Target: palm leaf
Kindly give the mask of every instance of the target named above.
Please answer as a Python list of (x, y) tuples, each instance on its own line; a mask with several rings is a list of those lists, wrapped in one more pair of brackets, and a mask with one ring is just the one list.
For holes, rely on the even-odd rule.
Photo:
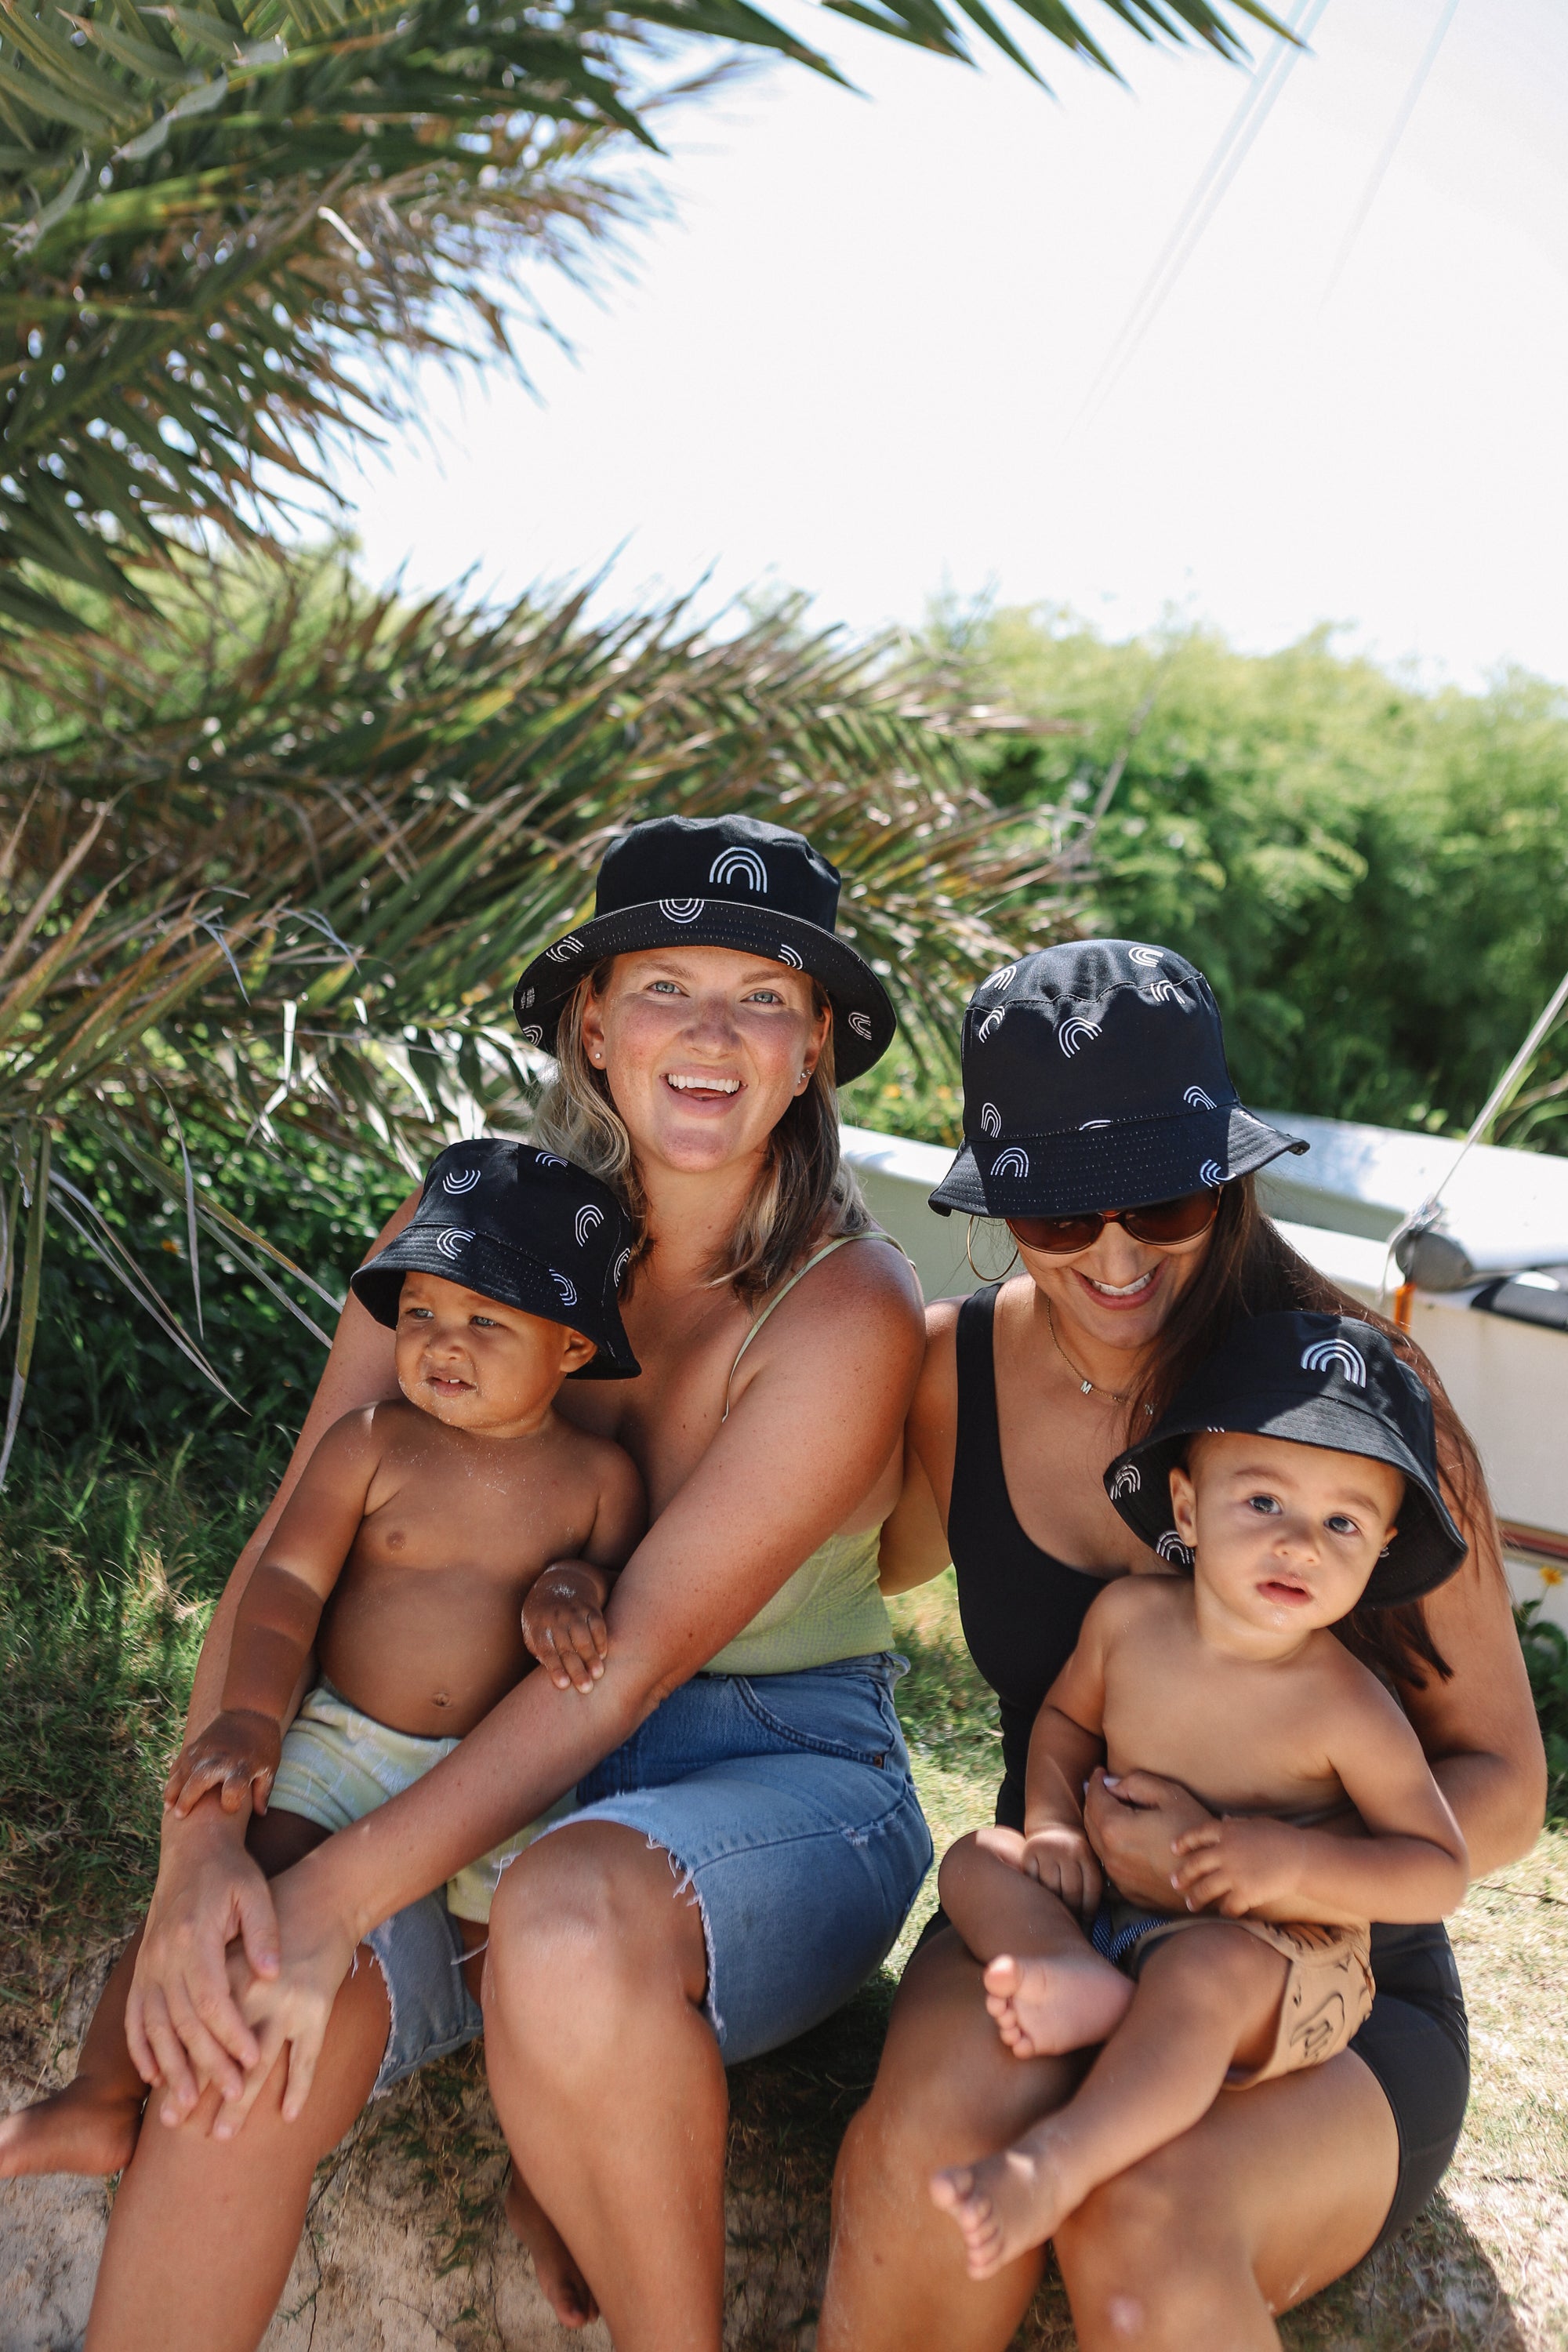
[[(654, 152), (658, 102), (702, 83), (670, 83), (678, 54), (773, 53), (828, 73), (828, 60), (744, 0), (575, 0), (552, 15), (454, 0), (256, 0), (213, 9), (89, 0), (74, 12), (49, 0), (0, 0), (0, 229), (11, 248), (0, 279), (0, 631), (81, 630), (104, 598), (148, 604), (152, 584), (134, 569), (207, 531), (262, 541), (290, 513), (292, 489), (323, 490), (322, 450), (334, 435), (367, 436), (404, 413), (414, 360), (517, 363), (515, 321), (540, 320), (540, 273), (593, 277), (658, 203), (629, 161)], [(1029, 61), (984, 0), (823, 0), (826, 6), (945, 57), (967, 59), (964, 20), (1030, 72)], [(1243, 54), (1232, 20), (1206, 0), (1103, 0), (1115, 18), (1147, 40), (1203, 41), (1228, 58)], [(1037, 28), (1093, 66), (1110, 62), (1082, 20), (1058, 0), (1016, 0)], [(1259, 0), (1236, 0), (1231, 16), (1279, 29)]]

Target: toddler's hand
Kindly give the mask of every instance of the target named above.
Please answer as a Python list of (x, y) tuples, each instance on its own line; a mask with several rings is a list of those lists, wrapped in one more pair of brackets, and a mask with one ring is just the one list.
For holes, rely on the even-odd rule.
[(535, 1581), (523, 1600), (522, 1630), (526, 1647), (561, 1690), (573, 1687), (585, 1696), (602, 1676), (609, 1643), (603, 1610), (603, 1579), (587, 1565), (564, 1564), (547, 1569)]
[(1173, 1841), (1172, 1852), (1178, 1860), (1171, 1882), (1191, 1911), (1213, 1909), (1228, 1917), (1240, 1917), (1264, 1905), (1286, 1901), (1298, 1891), (1306, 1851), (1302, 1832), (1290, 1825), (1265, 1819), (1241, 1819), (1226, 1817), (1189, 1831)]
[(278, 1722), (270, 1717), (248, 1710), (224, 1711), (186, 1744), (171, 1771), (163, 1794), (165, 1807), (184, 1818), (210, 1789), (218, 1788), (221, 1807), (230, 1814), (238, 1811), (248, 1790), (257, 1813), (264, 1813), (279, 1765), (282, 1738)]
[(1066, 1824), (1055, 1824), (1026, 1836), (1019, 1866), (1080, 1916), (1090, 1920), (1100, 1905), (1102, 1889), (1102, 1874), (1085, 1832)]

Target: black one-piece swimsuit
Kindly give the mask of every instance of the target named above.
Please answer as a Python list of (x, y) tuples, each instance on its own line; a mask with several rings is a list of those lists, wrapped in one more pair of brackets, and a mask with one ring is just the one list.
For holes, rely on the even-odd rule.
[[(974, 1293), (961, 1307), (956, 1332), (958, 1401), (955, 1455), (948, 1531), (964, 1633), (973, 1658), (999, 1701), (1005, 1771), (994, 1816), (1003, 1825), (1023, 1828), (1026, 1752), (1033, 1723), (1047, 1690), (1076, 1645), (1082, 1620), (1104, 1580), (1065, 1565), (1033, 1543), (1019, 1525), (1007, 1490), (1001, 1454), (994, 1358), (994, 1287)], [(1451, 2159), (1462, 2125), (1469, 2088), (1468, 2030), (1461, 1988), (1448, 1937), (1441, 1925), (1373, 1927), (1371, 1948), (1377, 1991), (1370, 2016), (1350, 2045), (1381, 2084), (1396, 2122), (1400, 2154), (1396, 2193), (1377, 2242), (1382, 2243), (1405, 2227), (1426, 2204)]]

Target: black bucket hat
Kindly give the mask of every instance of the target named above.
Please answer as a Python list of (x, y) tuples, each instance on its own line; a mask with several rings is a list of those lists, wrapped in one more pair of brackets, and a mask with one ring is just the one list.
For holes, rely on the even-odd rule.
[(618, 1200), (605, 1184), (560, 1157), (515, 1141), (482, 1138), (442, 1151), (430, 1169), (414, 1217), (391, 1244), (351, 1276), (352, 1290), (377, 1321), (395, 1328), (403, 1275), (413, 1270), (437, 1275), (510, 1307), (573, 1328), (595, 1342), (596, 1354), (569, 1377), (582, 1379), (632, 1378), (640, 1372), (621, 1321), (617, 1293), (634, 1245), (632, 1225)]
[(1360, 1319), (1320, 1313), (1279, 1312), (1239, 1320), (1219, 1349), (1180, 1391), (1170, 1410), (1145, 1439), (1119, 1456), (1105, 1473), (1105, 1489), (1120, 1514), (1151, 1549), (1175, 1563), (1190, 1564), (1191, 1555), (1173, 1527), (1169, 1475), (1184, 1460), (1188, 1442), (1197, 1433), (1239, 1432), (1269, 1436), (1380, 1460), (1402, 1472), (1407, 1484), (1394, 1535), (1369, 1580), (1363, 1603), (1382, 1607), (1410, 1601), (1446, 1580), (1464, 1559), (1468, 1548), (1442, 1498), (1437, 1474), (1433, 1412), (1429, 1391), (1381, 1330)]
[(526, 1042), (553, 1053), (560, 1017), (576, 983), (605, 957), (680, 943), (740, 949), (810, 973), (833, 1007), (835, 1071), (840, 1083), (862, 1075), (884, 1054), (896, 1030), (896, 1017), (884, 987), (864, 959), (835, 935), (841, 877), (799, 832), (746, 816), (712, 818), (657, 817), (637, 824), (611, 843), (598, 871), (595, 917), (548, 947), (523, 971), (514, 994), (514, 1011)]
[(963, 1143), (946, 1176), (930, 1197), (932, 1209), (994, 1217), (1058, 1215), (1135, 1207), (1217, 1186), (1309, 1145), (1262, 1122), (1241, 1105), (1227, 1069), (1218, 1008), (1203, 972), (1172, 950), (1117, 940), (1059, 944), (1004, 966), (979, 985), (965, 1013), (963, 1034)]

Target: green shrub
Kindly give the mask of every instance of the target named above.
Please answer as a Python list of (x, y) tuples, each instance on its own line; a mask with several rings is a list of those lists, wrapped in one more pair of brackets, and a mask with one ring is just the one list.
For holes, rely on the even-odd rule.
[(1524, 1603), (1516, 1613), (1526, 1664), (1546, 1748), (1549, 1777), (1548, 1817), (1553, 1821), (1568, 1821), (1568, 1638), (1561, 1627), (1541, 1616), (1542, 1601), (1532, 1601)]

